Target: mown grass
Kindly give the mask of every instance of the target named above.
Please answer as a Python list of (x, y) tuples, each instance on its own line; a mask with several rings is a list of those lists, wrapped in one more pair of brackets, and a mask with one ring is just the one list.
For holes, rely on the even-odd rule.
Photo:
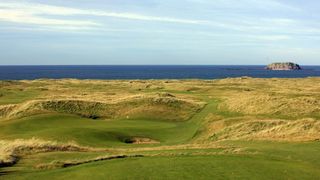
[(159, 141), (163, 144), (169, 144), (182, 142), (187, 140), (192, 132), (193, 128), (193, 124), (188, 123), (188, 124), (180, 122), (166, 122), (155, 119), (125, 119), (105, 120), (101, 119), (95, 120), (72, 115), (60, 114), (46, 114), (44, 115), (40, 115), (28, 117), (16, 120), (8, 121), (0, 125), (1, 130), (0, 134), (2, 138), (9, 139), (25, 138), (26, 139), (34, 137), (39, 137), (50, 140), (54, 140), (63, 142), (74, 141), (82, 145), (97, 147), (107, 147), (119, 145), (125, 146), (129, 146), (131, 145), (124, 142), (126, 138), (135, 137), (147, 137)]
[[(318, 179), (320, 175), (320, 149), (319, 102), (320, 78), (290, 79), (272, 79), (231, 78), (220, 80), (157, 80), (113, 81), (91, 80), (47, 80), (0, 82), (0, 105), (17, 104), (17, 107), (5, 108), (1, 111), (18, 111), (17, 115), (7, 116), (8, 112), (4, 112), (0, 121), (0, 139), (8, 145), (18, 139), (24, 144), (34, 137), (41, 139), (40, 141), (49, 143), (56, 142), (61, 145), (73, 142), (82, 147), (92, 148), (87, 152), (38, 151), (27, 144), (14, 167), (0, 168), (0, 179), (113, 179)], [(133, 138), (148, 139), (154, 143), (138, 144), (130, 143)], [(119, 155), (131, 158), (116, 159)], [(34, 105), (32, 99), (42, 103)], [(69, 167), (63, 167), (65, 163), (73, 165)]]
[(227, 141), (222, 144), (229, 145), (231, 144), (236, 146), (246, 148), (246, 151), (251, 152), (258, 153), (263, 156), (279, 160), (280, 161), (289, 161), (296, 162), (297, 164), (301, 163), (304, 164), (308, 164), (312, 166), (319, 167), (320, 165), (320, 141), (312, 142), (284, 142), (262, 141)]
[[(35, 168), (26, 169), (4, 176), (7, 179), (42, 179), (48, 177), (51, 179), (67, 179), (71, 178), (84, 179), (101, 179), (105, 178), (112, 179), (148, 179), (195, 179), (193, 178), (202, 179), (282, 179), (316, 179), (320, 176), (319, 165), (320, 155), (319, 150), (320, 146), (318, 142), (300, 143), (285, 143), (261, 141), (227, 141), (222, 144), (229, 146), (238, 146), (246, 148), (245, 152), (238, 154), (231, 154), (225, 153), (219, 154), (207, 154), (211, 152), (220, 152), (216, 149), (198, 150), (166, 150), (156, 151), (157, 156), (147, 156), (138, 158), (118, 159), (89, 163), (67, 168), (60, 168), (45, 170), (33, 169)], [(26, 159), (21, 162), (22, 165), (29, 164), (30, 168), (42, 163), (50, 163), (58, 158), (67, 162), (71, 160), (84, 160), (101, 156), (103, 153), (69, 153), (57, 152), (48, 154), (40, 154)], [(143, 154), (150, 151), (138, 152)]]
[(305, 163), (299, 163), (288, 161), (280, 161), (276, 159), (272, 159), (259, 156), (233, 155), (220, 155), (218, 156), (184, 156), (162, 157), (150, 157), (123, 159), (116, 159), (104, 162), (103, 161), (62, 169), (49, 170), (36, 173), (18, 173), (15, 175), (5, 177), (8, 179), (43, 179), (49, 177), (52, 179), (68, 179), (72, 178), (81, 179), (160, 179), (194, 179), (195, 177), (198, 179), (283, 179), (284, 176), (288, 179), (317, 179), (320, 175), (318, 168)]

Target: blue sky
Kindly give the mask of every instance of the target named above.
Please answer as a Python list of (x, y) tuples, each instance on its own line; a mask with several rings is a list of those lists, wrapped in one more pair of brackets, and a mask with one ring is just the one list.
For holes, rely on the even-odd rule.
[(276, 61), (292, 61), (307, 65), (320, 65), (320, 2), (316, 0), (305, 1), (301, 0), (67, 0), (0, 0), (0, 64), (7, 65), (96, 64), (218, 64), (266, 64)]

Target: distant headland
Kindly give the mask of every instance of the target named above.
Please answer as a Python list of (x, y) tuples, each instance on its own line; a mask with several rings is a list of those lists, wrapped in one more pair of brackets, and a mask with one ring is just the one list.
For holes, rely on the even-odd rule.
[(301, 68), (298, 64), (291, 62), (283, 62), (281, 63), (274, 63), (267, 65), (266, 69), (269, 70), (301, 70)]

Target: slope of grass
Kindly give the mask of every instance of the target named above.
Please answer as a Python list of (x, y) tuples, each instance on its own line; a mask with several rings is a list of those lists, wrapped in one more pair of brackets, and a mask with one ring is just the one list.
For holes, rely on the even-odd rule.
[(0, 89), (0, 105), (11, 104), (17, 104), (23, 102), (27, 100), (29, 100), (38, 96), (40, 92), (35, 90), (22, 90), (24, 89), (18, 90), (8, 90)]
[(27, 173), (23, 174), (19, 173), (11, 176), (7, 176), (6, 179), (43, 179), (49, 177), (52, 179), (69, 179), (73, 178), (78, 179), (102, 179), (106, 178), (111, 179), (192, 179), (196, 178), (199, 179), (283, 179), (284, 176), (288, 179), (317, 179), (320, 175), (318, 167), (308, 164), (289, 161), (280, 161), (276, 159), (272, 159), (258, 156), (218, 155), (220, 156), (200, 156), (150, 157), (123, 159), (116, 159), (108, 161), (92, 163), (63, 169), (49, 170), (36, 173)]
[[(246, 151), (239, 154), (222, 153), (213, 149), (184, 150), (156, 151), (154, 156), (148, 156), (147, 152), (145, 157), (122, 159), (117, 159), (88, 163), (71, 167), (48, 170), (42, 170), (31, 168), (20, 171), (4, 176), (7, 179), (42, 179), (48, 177), (51, 179), (64, 179), (68, 178), (87, 179), (102, 179), (108, 177), (108, 179), (144, 179), (147, 177), (150, 179), (193, 179), (195, 178), (200, 179), (258, 179), (317, 179), (320, 174), (319, 168), (320, 156), (319, 150), (320, 146), (319, 142), (299, 143), (285, 143), (261, 141), (227, 141), (222, 144), (227, 145), (238, 146), (246, 148)], [(64, 159), (71, 162), (85, 160), (89, 158), (101, 157), (104, 153), (69, 153), (57, 152), (55, 153), (35, 155), (22, 161), (21, 165), (29, 164), (32, 167), (45, 162), (49, 163), (58, 159)], [(210, 154), (210, 152), (217, 152), (217, 154)], [(146, 152), (139, 152), (143, 154)]]
[(6, 121), (0, 124), (1, 131), (0, 134), (3, 139), (11, 139), (39, 137), (44, 139), (53, 140), (64, 142), (73, 141), (78, 142), (79, 144), (98, 147), (108, 147), (118, 145), (131, 145), (125, 143), (125, 139), (132, 137), (145, 137), (159, 141), (163, 144), (166, 144), (182, 142), (188, 139), (194, 128), (192, 123), (174, 122), (166, 122), (155, 119), (136, 119), (94, 120), (73, 115), (59, 114), (46, 114), (42, 115), (38, 115), (15, 120)]
[[(320, 78), (290, 79), (274, 79), (230, 78), (221, 80), (137, 80), (127, 81), (77, 80), (71, 79), (0, 82), (0, 138), (8, 151), (0, 154), (0, 159), (10, 160), (10, 154), (15, 148), (9, 145), (19, 139), (20, 144), (25, 144), (23, 153), (18, 154), (19, 159), (14, 166), (0, 169), (0, 178), (11, 179), (67, 179), (71, 178), (84, 179), (246, 179), (317, 179), (320, 175), (319, 112)], [(39, 138), (43, 142), (57, 142), (61, 147), (71, 142), (90, 148), (89, 152), (58, 152), (48, 149), (43, 151), (27, 144), (33, 137)], [(64, 164), (73, 164), (69, 167), (64, 167)]]
[(28, 140), (24, 140), (20, 139), (12, 141), (0, 141), (0, 167), (13, 165), (18, 162), (21, 157), (22, 156), (26, 154), (33, 153), (42, 152), (63, 151), (78, 151), (87, 150), (88, 148), (81, 147), (73, 143), (64, 144), (60, 144), (56, 142), (45, 141), (33, 138)]

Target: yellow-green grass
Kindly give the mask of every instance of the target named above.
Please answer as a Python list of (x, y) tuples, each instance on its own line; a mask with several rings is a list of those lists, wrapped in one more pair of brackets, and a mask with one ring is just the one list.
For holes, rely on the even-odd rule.
[(50, 177), (50, 179), (68, 179), (72, 178), (81, 179), (168, 179), (253, 179), (317, 179), (320, 174), (318, 167), (308, 162), (302, 162), (293, 160), (291, 161), (285, 159), (279, 158), (266, 157), (261, 155), (219, 155), (205, 156), (201, 155), (191, 156), (178, 156), (163, 157), (161, 156), (120, 159), (116, 159), (91, 163), (62, 169), (57, 169), (40, 171), (36, 170), (34, 173), (21, 171), (4, 177), (7, 179), (42, 179)]
[[(261, 141), (229, 141), (222, 143), (227, 146), (238, 146), (247, 148), (244, 152), (238, 153), (219, 153), (222, 151), (217, 149), (195, 150), (174, 150), (158, 151), (151, 156), (132, 158), (115, 159), (95, 162), (78, 165), (65, 168), (41, 169), (35, 167), (40, 164), (49, 164), (58, 160), (68, 162), (85, 160), (103, 156), (110, 155), (110, 153), (101, 152), (91, 153), (66, 153), (60, 152), (34, 155), (21, 161), (14, 170), (19, 170), (15, 173), (9, 173), (4, 177), (7, 179), (41, 179), (45, 178), (56, 179), (74, 178), (81, 179), (102, 179), (104, 178), (113, 179), (192, 179), (196, 178), (203, 179), (210, 179), (214, 178), (221, 179), (287, 179), (317, 179), (320, 173), (318, 168), (320, 164), (319, 143), (314, 142), (304, 143), (285, 143)], [(146, 152), (140, 152), (141, 155)]]
[[(44, 144), (57, 143), (62, 146), (72, 142), (78, 147), (87, 148), (85, 152), (79, 151), (71, 152), (51, 150), (38, 151), (28, 144), (13, 166), (0, 169), (0, 178), (11, 179), (66, 179), (70, 178), (85, 179), (223, 179), (317, 179), (320, 175), (320, 146), (319, 142), (320, 136), (320, 78), (288, 79), (257, 79), (244, 77), (231, 79), (213, 80), (117, 80), (112, 81), (94, 80), (76, 80), (72, 79), (56, 80), (15, 81), (1, 82), (0, 111), (0, 139), (9, 144), (18, 139), (24, 144), (34, 137)], [(64, 167), (64, 163), (72, 166)]]
[(33, 98), (37, 96), (37, 95), (42, 92), (38, 92), (35, 90), (26, 90), (22, 89), (18, 90), (14, 89), (15, 90), (5, 90), (1, 89), (0, 92), (0, 105), (11, 104), (15, 104), (20, 103)]
[(40, 137), (44, 139), (62, 142), (74, 141), (82, 145), (97, 147), (126, 146), (131, 146), (125, 143), (126, 140), (132, 137), (145, 137), (159, 141), (163, 144), (172, 144), (187, 141), (196, 129), (193, 123), (177, 122), (170, 122), (154, 119), (114, 119), (110, 120), (85, 118), (73, 115), (61, 114), (45, 114), (41, 115), (38, 115), (15, 120), (4, 121), (0, 125), (1, 130), (0, 134), (3, 139), (17, 139), (21, 138), (28, 139), (34, 137)]

